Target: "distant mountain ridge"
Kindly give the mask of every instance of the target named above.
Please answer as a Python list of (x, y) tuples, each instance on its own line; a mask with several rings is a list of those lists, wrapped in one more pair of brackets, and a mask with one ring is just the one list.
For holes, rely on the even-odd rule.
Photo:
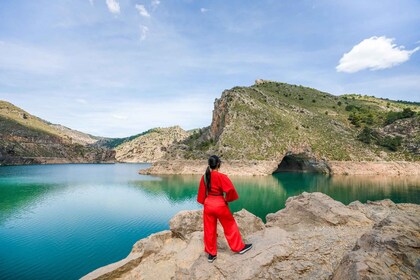
[(109, 149), (93, 146), (100, 138), (74, 130), (68, 128), (60, 125), (53, 124), (36, 117), (8, 102), (0, 101), (0, 165), (32, 164), (49, 163), (84, 163), (115, 162), (115, 152)]
[(224, 160), (265, 161), (278, 161), (287, 170), (295, 170), (296, 165), (308, 165), (310, 170), (320, 170), (328, 173), (328, 161), (420, 161), (420, 103), (414, 102), (396, 101), (354, 94), (337, 96), (306, 87), (258, 79), (255, 84), (249, 87), (235, 87), (222, 93), (221, 97), (215, 101), (212, 121), (209, 127), (185, 131), (178, 126), (167, 128), (154, 128), (133, 136), (122, 138), (110, 138), (93, 136), (42, 120), (7, 102), (0, 100), (0, 165), (9, 164), (56, 163), (75, 162), (150, 162), (174, 160), (202, 160), (213, 154), (219, 154)]
[(184, 140), (192, 134), (177, 126), (166, 128), (156, 128), (149, 130), (145, 133), (119, 145), (115, 148), (117, 160), (123, 162), (154, 162), (164, 157), (170, 147)]

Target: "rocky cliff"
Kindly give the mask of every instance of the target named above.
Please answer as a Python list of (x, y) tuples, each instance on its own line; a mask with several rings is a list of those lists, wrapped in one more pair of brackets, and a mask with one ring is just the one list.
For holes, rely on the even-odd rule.
[(223, 236), (222, 227), (218, 227), (218, 259), (213, 263), (208, 263), (203, 248), (202, 210), (182, 211), (170, 220), (170, 230), (159, 232), (137, 242), (128, 257), (118, 262), (98, 269), (87, 275), (81, 279), (312, 279), (420, 279), (420, 206), (413, 204), (395, 204), (390, 200), (362, 203), (357, 201), (346, 206), (321, 193), (303, 193), (298, 196), (288, 198), (285, 209), (268, 215), (266, 224), (249, 212), (242, 210), (234, 214), (244, 239), (254, 244), (253, 249), (243, 255), (237, 255), (230, 251)]
[(51, 124), (7, 102), (0, 101), (0, 165), (32, 164), (55, 163), (81, 163), (112, 162), (115, 160), (115, 152), (105, 148), (92, 146), (99, 138), (58, 125)]
[(145, 134), (133, 139), (133, 140), (123, 143), (116, 147), (116, 159), (121, 162), (154, 162), (159, 160), (164, 157), (171, 146), (184, 140), (191, 134), (178, 126), (173, 127), (165, 128), (158, 128), (152, 129)]
[(356, 161), (401, 160), (420, 161), (420, 118), (419, 114), (420, 108), (418, 103), (406, 103), (358, 95), (348, 95), (336, 96), (307, 87), (269, 81), (259, 80), (251, 87), (235, 87), (222, 93), (221, 98), (215, 100), (211, 126), (198, 131), (178, 146), (174, 146), (168, 154), (169, 157), (192, 159), (206, 158), (209, 154), (217, 154), (226, 159), (247, 160), (280, 160), (287, 155), (303, 155), (314, 160)]

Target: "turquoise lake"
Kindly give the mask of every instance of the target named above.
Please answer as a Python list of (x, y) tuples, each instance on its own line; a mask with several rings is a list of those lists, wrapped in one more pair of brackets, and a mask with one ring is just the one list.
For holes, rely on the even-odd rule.
[[(156, 232), (169, 228), (168, 221), (173, 215), (181, 210), (202, 208), (195, 202), (199, 176), (147, 176), (138, 174), (138, 170), (150, 166), (146, 164), (67, 164), (65, 165), (45, 165), (0, 167), (0, 279), (77, 279), (97, 268), (122, 259), (129, 253), (133, 244), (138, 240)], [(282, 209), (287, 198), (304, 192), (322, 192), (346, 204), (356, 200), (363, 202), (388, 198), (396, 202), (407, 202), (420, 204), (420, 177), (350, 176), (337, 176), (331, 177), (315, 174), (282, 173), (271, 176), (261, 177), (231, 177), (241, 199), (229, 205), (233, 212), (244, 208), (265, 220), (266, 214)]]

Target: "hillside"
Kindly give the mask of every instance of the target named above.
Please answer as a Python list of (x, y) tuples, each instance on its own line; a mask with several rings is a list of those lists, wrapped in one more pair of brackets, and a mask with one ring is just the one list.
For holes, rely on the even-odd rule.
[(307, 87), (268, 81), (259, 80), (251, 87), (237, 87), (224, 91), (221, 98), (215, 100), (212, 122), (210, 126), (196, 132), (182, 143), (170, 149), (166, 158), (200, 159), (212, 154), (220, 154), (224, 159), (237, 160), (280, 160), (289, 155), (300, 156), (331, 161), (372, 161), (383, 160), (388, 161), (401, 160), (418, 161), (420, 157), (420, 130), (419, 103), (394, 101), (359, 95), (348, 95), (336, 96)]
[(91, 147), (99, 138), (58, 125), (52, 124), (32, 115), (8, 102), (0, 101), (0, 165), (28, 164), (45, 163), (102, 162), (115, 161), (115, 153), (111, 150), (99, 147)]
[(158, 128), (152, 129), (141, 135), (129, 141), (124, 142), (115, 148), (116, 154), (116, 159), (121, 162), (155, 162), (165, 156), (167, 151), (170, 146), (184, 140), (191, 135), (178, 126), (173, 127), (165, 128)]

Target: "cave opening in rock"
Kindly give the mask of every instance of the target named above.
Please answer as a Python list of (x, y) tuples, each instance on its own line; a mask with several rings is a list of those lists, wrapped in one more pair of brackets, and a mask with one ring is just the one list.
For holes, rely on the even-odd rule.
[(314, 158), (303, 153), (299, 154), (291, 154), (289, 153), (285, 155), (275, 171), (272, 173), (291, 172), (304, 172), (325, 173), (329, 173), (329, 168), (328, 164), (324, 161), (319, 161)]

